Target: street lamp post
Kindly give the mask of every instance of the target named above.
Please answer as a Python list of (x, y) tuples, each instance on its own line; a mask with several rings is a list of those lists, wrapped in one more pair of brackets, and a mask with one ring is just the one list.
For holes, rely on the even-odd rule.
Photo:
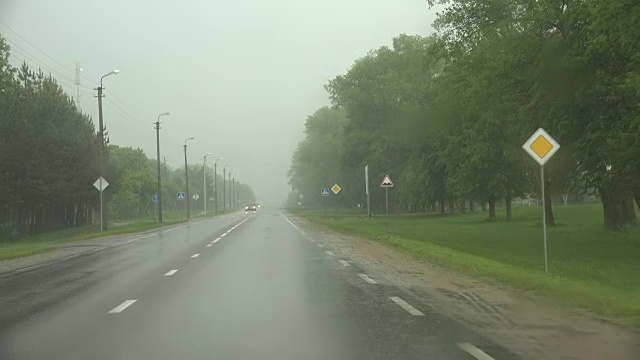
[(207, 207), (207, 200), (208, 202), (206, 191), (206, 162), (207, 156), (211, 155), (211, 153), (210, 152), (203, 156), (203, 177), (204, 191), (203, 189), (204, 197), (204, 214), (206, 217)]
[[(233, 210), (232, 205), (232, 185), (231, 181), (232, 173), (231, 170), (228, 174), (228, 182), (230, 186), (229, 197), (229, 208), (231, 212)], [(235, 169), (232, 170), (235, 171)]]
[[(99, 172), (101, 177), (103, 177), (103, 162), (105, 142), (104, 141), (104, 132), (103, 111), (102, 107), (103, 89), (103, 79), (108, 76), (113, 75), (119, 74), (119, 70), (114, 70), (100, 77), (100, 85), (97, 89), (98, 93), (99, 117), (99, 137), (100, 141), (99, 160)], [(103, 189), (101, 189), (100, 196), (100, 211), (101, 231), (107, 231), (107, 223), (104, 215), (105, 205), (103, 201)]]
[(168, 112), (158, 115), (157, 120), (155, 124), (157, 141), (157, 167), (158, 201), (158, 219), (159, 223), (162, 223), (162, 207), (161, 176), (160, 153), (159, 137), (160, 123), (160, 117), (165, 116), (171, 114)]
[(215, 212), (218, 213), (218, 202), (217, 183), (217, 162), (221, 160), (222, 160), (222, 158), (218, 158), (214, 163), (214, 188), (215, 208)]
[(186, 139), (184, 143), (185, 165), (186, 190), (186, 196), (187, 214), (187, 218), (190, 218), (190, 202), (189, 183), (188, 172), (187, 151), (187, 141), (195, 139), (192, 137)]
[(226, 211), (226, 167), (230, 166), (230, 164), (228, 164), (223, 167), (223, 212)]

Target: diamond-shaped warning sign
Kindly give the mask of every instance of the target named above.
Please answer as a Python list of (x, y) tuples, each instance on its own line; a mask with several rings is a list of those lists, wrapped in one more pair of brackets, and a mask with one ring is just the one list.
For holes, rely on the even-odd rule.
[(385, 176), (380, 186), (381, 187), (386, 188), (390, 188), (394, 187), (394, 185), (389, 176), (390, 175), (385, 175)]
[(337, 184), (335, 184), (331, 189), (336, 195), (341, 191), (341, 187)]
[(543, 165), (559, 150), (560, 146), (543, 128), (539, 128), (527, 141), (522, 147), (533, 158), (541, 165)]

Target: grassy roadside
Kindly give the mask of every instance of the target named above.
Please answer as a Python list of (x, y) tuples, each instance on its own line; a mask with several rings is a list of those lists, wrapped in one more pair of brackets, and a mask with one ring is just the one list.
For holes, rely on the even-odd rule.
[(161, 223), (154, 221), (138, 221), (117, 227), (112, 227), (104, 232), (99, 232), (99, 226), (90, 226), (47, 233), (27, 238), (14, 243), (5, 243), (0, 246), (0, 261), (29, 256), (50, 251), (55, 249), (52, 245), (62, 243), (79, 241), (106, 236), (130, 234), (151, 230), (184, 222), (186, 220), (172, 220)]
[(561, 206), (554, 209), (558, 226), (548, 230), (549, 275), (543, 272), (542, 234), (539, 207), (514, 209), (515, 220), (511, 222), (500, 221), (491, 223), (485, 221), (486, 215), (478, 212), (455, 216), (413, 215), (367, 220), (360, 215), (346, 213), (296, 212), (300, 216), (338, 231), (360, 235), (384, 243), (416, 257), (470, 274), (497, 280), (521, 290), (527, 290), (567, 305), (587, 309), (599, 315), (617, 319), (635, 326), (640, 326), (640, 284), (637, 280), (640, 272), (640, 228), (618, 233), (607, 232), (602, 225), (602, 211), (598, 204)]

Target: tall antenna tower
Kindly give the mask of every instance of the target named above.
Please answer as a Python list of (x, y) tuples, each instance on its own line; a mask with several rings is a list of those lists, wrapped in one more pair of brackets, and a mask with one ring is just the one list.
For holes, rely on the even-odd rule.
[(82, 69), (79, 62), (76, 62), (75, 75), (76, 95), (75, 99), (76, 101), (76, 105), (79, 109), (81, 105), (81, 88), (82, 82), (81, 75)]

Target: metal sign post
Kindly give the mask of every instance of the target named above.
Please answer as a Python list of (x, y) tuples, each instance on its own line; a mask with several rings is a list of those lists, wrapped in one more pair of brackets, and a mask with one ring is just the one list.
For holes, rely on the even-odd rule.
[(389, 212), (388, 209), (388, 189), (394, 187), (394, 185), (389, 176), (390, 175), (385, 175), (385, 176), (381, 183), (380, 187), (385, 188), (386, 208), (386, 218), (388, 219)]
[(544, 129), (540, 128), (525, 142), (522, 147), (533, 159), (540, 164), (541, 184), (542, 208), (543, 243), (544, 255), (544, 266), (545, 272), (548, 272), (547, 239), (546, 218), (545, 184), (544, 183), (544, 164), (559, 150), (560, 146)]
[(332, 191), (336, 196), (335, 195), (336, 200), (335, 201), (335, 207), (337, 212), (338, 208), (338, 200), (337, 196), (340, 191), (341, 191), (341, 188), (337, 183), (333, 185), (331, 189)]
[(101, 176), (94, 182), (93, 186), (100, 191), (100, 219), (101, 231), (104, 231), (103, 220), (103, 208), (104, 210), (103, 201), (103, 192), (109, 185), (109, 184), (106, 179), (105, 179)]

